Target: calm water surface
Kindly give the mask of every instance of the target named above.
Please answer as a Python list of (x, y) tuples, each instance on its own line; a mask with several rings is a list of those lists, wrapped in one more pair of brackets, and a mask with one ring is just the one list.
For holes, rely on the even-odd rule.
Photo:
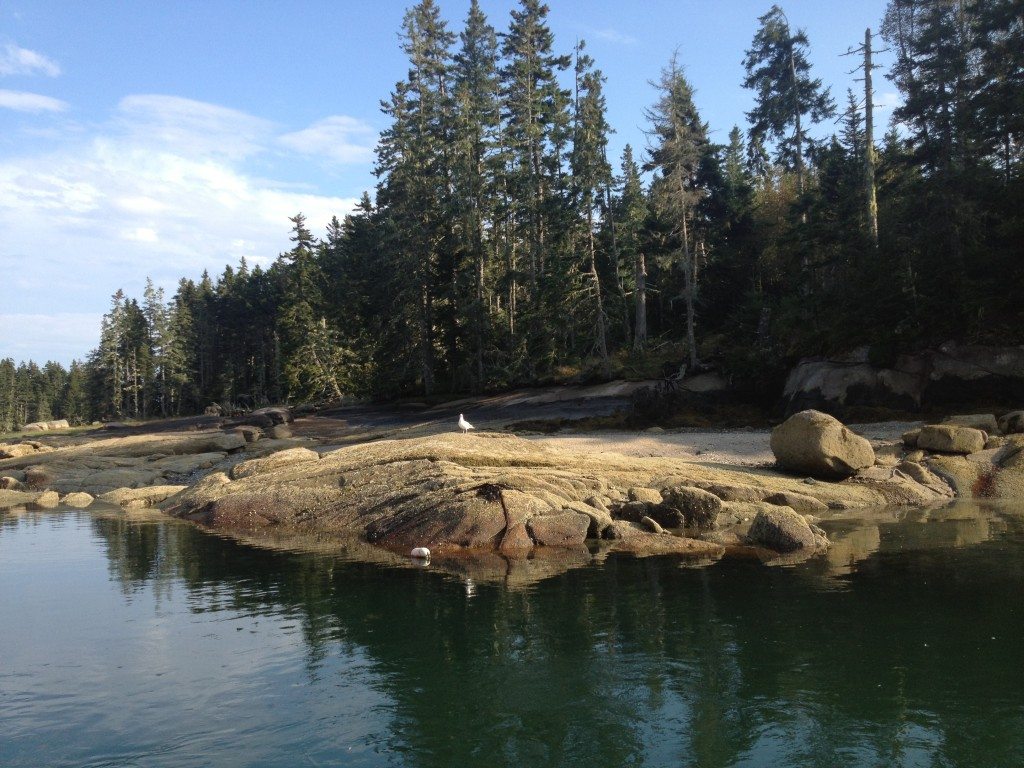
[(97, 511), (0, 512), (0, 766), (15, 766), (1019, 766), (1024, 764), (1024, 509), (964, 507), (927, 515), (899, 513), (879, 522), (835, 521), (827, 524), (836, 544), (829, 556), (787, 568), (731, 563), (687, 569), (671, 558), (610, 557), (603, 565), (578, 568), (517, 589), (422, 569), (367, 564), (326, 553), (274, 551), (219, 538), (178, 522)]

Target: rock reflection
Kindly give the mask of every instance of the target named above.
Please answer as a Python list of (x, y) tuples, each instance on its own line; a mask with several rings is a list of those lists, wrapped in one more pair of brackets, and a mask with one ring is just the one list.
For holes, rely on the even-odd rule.
[[(310, 683), (329, 689), (345, 679), (346, 669), (332, 665), (340, 647), (358, 648), (375, 672), (394, 724), (374, 749), (410, 765), (513, 764), (617, 766), (631, 764), (726, 766), (745, 764), (813, 765), (836, 764), (911, 764), (923, 753), (939, 764), (1020, 764), (1024, 752), (1019, 679), (1005, 671), (1020, 668), (1024, 615), (1006, 609), (1024, 583), (1019, 546), (1009, 553), (993, 546), (993, 536), (1006, 527), (1004, 512), (985, 504), (912, 512), (890, 510), (824, 521), (835, 544), (828, 555), (798, 568), (775, 569), (729, 560), (705, 569), (681, 569), (679, 559), (607, 555), (596, 569), (589, 551), (558, 559), (451, 558), (414, 570), (407, 558), (353, 542), (261, 538), (245, 544), (201, 533), (191, 527), (100, 516), (93, 527), (105, 543), (111, 571), (131, 593), (146, 583), (183, 583), (192, 594), (192, 611), (208, 610), (212, 595), (239, 611), (296, 615), (306, 649), (304, 669)], [(844, 590), (821, 590), (813, 577), (818, 567), (846, 579)]]
[(824, 559), (831, 576), (847, 576), (863, 561), (879, 553), (891, 554), (927, 550), (966, 547), (982, 544), (1011, 529), (1014, 519), (1020, 515), (1015, 506), (1002, 502), (958, 501), (945, 505), (922, 509), (890, 508), (875, 510), (851, 510), (821, 521), (820, 525), (828, 532), (831, 545)]

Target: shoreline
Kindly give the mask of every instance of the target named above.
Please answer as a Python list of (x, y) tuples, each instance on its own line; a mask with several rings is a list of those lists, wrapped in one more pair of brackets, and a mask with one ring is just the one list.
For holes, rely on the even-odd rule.
[[(519, 435), (498, 431), (456, 433), (443, 415), (401, 423), (313, 416), (290, 421), (291, 412), (275, 408), (270, 428), (227, 422), (214, 430), (189, 431), (179, 422), (133, 429), (123, 437), (109, 431), (25, 441), (5, 450), (22, 455), (0, 459), (0, 475), (15, 479), (0, 491), (0, 506), (85, 506), (94, 498), (128, 509), (149, 507), (235, 537), (307, 537), (392, 558), (406, 558), (413, 547), (429, 546), (435, 562), (485, 578), (491, 570), (507, 579), (516, 567), (527, 579), (588, 563), (615, 551), (671, 555), (692, 563), (731, 557), (783, 565), (826, 553), (831, 543), (818, 523), (852, 511), (897, 506), (926, 509), (968, 496), (957, 473), (995, 457), (934, 457), (910, 464), (900, 437), (914, 423), (886, 422), (855, 427), (872, 439), (876, 464), (839, 483), (781, 472), (775, 467), (767, 429), (596, 431)], [(1013, 469), (1008, 489), (1024, 486), (1024, 474)], [(483, 428), (504, 426), (492, 420), (473, 418)], [(936, 471), (942, 465), (956, 465), (952, 477)]]

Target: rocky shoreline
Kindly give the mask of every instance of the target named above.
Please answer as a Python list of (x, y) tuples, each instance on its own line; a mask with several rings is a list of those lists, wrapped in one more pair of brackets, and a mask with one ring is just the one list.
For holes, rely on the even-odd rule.
[(667, 456), (638, 456), (568, 449), (501, 432), (461, 433), (449, 431), (407, 438), (379, 439), (338, 447), (323, 440), (291, 436), (290, 411), (277, 409), (251, 417), (248, 424), (224, 422), (219, 429), (154, 431), (120, 435), (101, 432), (0, 445), (0, 507), (88, 506), (95, 500), (127, 509), (157, 507), (167, 514), (237, 536), (285, 535), (364, 545), (406, 556), (413, 547), (429, 547), (435, 559), (490, 558), (501, 563), (529, 560), (583, 562), (608, 551), (670, 555), (698, 562), (732, 556), (769, 562), (793, 562), (825, 552), (830, 544), (818, 522), (849, 510), (899, 506), (928, 507), (958, 498), (1024, 499), (1024, 434), (995, 435), (1020, 429), (1024, 420), (1012, 413), (999, 425), (993, 415), (967, 416), (906, 433), (901, 440), (871, 444), (831, 417), (810, 410), (796, 415), (775, 430), (771, 443), (778, 467), (726, 466)]

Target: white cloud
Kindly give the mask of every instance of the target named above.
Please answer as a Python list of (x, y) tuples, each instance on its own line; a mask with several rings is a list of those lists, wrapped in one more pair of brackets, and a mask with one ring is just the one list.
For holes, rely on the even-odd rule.
[(138, 227), (121, 232), (122, 239), (132, 242), (149, 243), (156, 243), (159, 239), (158, 235), (155, 230), (147, 227)]
[(339, 163), (359, 163), (371, 161), (377, 134), (371, 126), (360, 120), (346, 116), (331, 116), (321, 120), (302, 130), (280, 136), (278, 140), (281, 145), (305, 155), (320, 155), (331, 159)]
[(0, 89), (0, 107), (22, 112), (36, 113), (43, 112), (64, 112), (68, 106), (66, 102), (47, 96), (28, 92)]
[[(105, 311), (111, 294), (121, 286), (131, 295), (140, 295), (147, 275), (173, 295), (179, 277), (197, 277), (205, 268), (215, 275), (244, 256), (250, 263), (266, 266), (290, 245), (288, 218), (301, 210), (315, 230), (353, 210), (357, 201), (254, 175), (245, 164), (255, 156), (275, 158), (285, 150), (272, 123), (236, 110), (175, 97), (133, 96), (122, 100), (108, 123), (86, 135), (76, 131), (54, 139), (53, 150), (44, 154), (0, 157), (0, 274), (5, 275), (4, 309), (12, 317), (26, 317), (54, 305), (66, 312)], [(38, 334), (30, 323), (20, 319), (16, 336), (0, 326), (0, 353), (41, 359), (58, 356), (56, 320), (40, 325)], [(59, 358), (64, 362), (88, 352), (98, 331), (98, 315), (78, 337), (82, 342), (77, 348), (68, 340)]]
[(239, 160), (263, 152), (275, 128), (272, 122), (226, 107), (174, 96), (148, 94), (127, 96), (121, 100), (116, 111), (115, 124), (130, 142), (158, 145), (186, 155), (217, 155)]
[(638, 42), (637, 38), (620, 32), (612, 28), (604, 28), (602, 29), (590, 29), (588, 34), (595, 39), (617, 44), (622, 45), (634, 45)]
[(879, 94), (875, 93), (874, 106), (879, 109), (891, 109), (901, 106), (903, 102), (901, 95), (896, 92), (886, 92)]
[(0, 51), (0, 75), (28, 75), (41, 74), (56, 78), (61, 72), (59, 65), (44, 55), (31, 50), (22, 48), (12, 43), (7, 43)]

